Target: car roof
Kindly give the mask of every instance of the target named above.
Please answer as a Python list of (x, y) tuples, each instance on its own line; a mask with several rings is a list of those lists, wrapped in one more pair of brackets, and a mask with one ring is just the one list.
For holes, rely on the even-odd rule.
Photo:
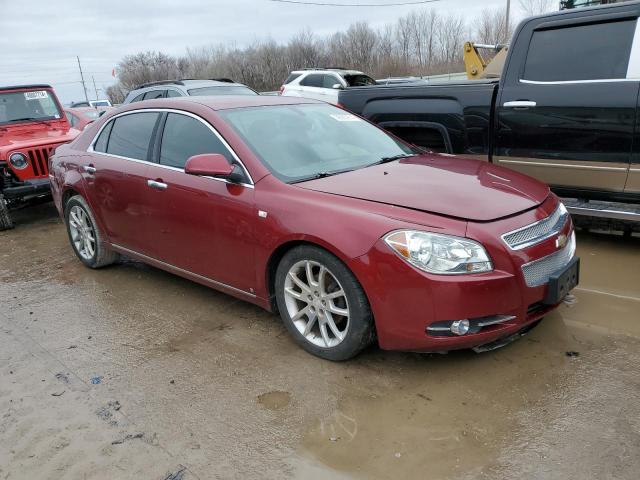
[(202, 105), (217, 111), (239, 108), (281, 105), (314, 104), (325, 104), (325, 102), (307, 98), (283, 96), (243, 95), (226, 95), (222, 96), (190, 96), (170, 98), (147, 100), (131, 103), (117, 109), (120, 112), (130, 110), (149, 108), (174, 108), (179, 109), (183, 108), (188, 110), (190, 104)]
[(52, 89), (51, 85), (45, 84), (32, 84), (28, 85), (24, 85), (6, 86), (0, 87), (0, 91), (11, 90), (33, 89)]
[(164, 89), (167, 87), (173, 87), (180, 90), (186, 90), (195, 88), (208, 87), (239, 86), (246, 86), (243, 84), (239, 83), (205, 79), (186, 79), (182, 80), (171, 80), (155, 82), (144, 84), (132, 90), (133, 91)]
[(354, 70), (343, 69), (333, 68), (322, 68), (318, 69), (307, 69), (295, 70), (290, 73), (300, 74), (309, 73), (319, 73), (332, 72), (341, 74), (346, 75), (364, 75), (364, 73), (360, 71)]
[(99, 107), (65, 107), (64, 110), (67, 111), (76, 112), (81, 113), (91, 111), (97, 111), (99, 112), (105, 110), (107, 111), (112, 109), (114, 107), (110, 107), (103, 106)]

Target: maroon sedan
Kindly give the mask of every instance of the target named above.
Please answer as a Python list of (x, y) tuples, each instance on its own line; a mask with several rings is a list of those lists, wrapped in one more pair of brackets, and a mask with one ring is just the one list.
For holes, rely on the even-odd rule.
[(572, 222), (566, 210), (546, 185), (518, 173), (483, 162), (423, 152), (350, 113), (322, 102), (288, 97), (245, 96), (241, 97), (189, 97), (136, 102), (94, 121), (73, 143), (59, 147), (52, 159), (51, 178), (56, 206), (65, 220), (72, 248), (87, 267), (103, 267), (126, 255), (278, 312), (294, 339), (310, 353), (332, 360), (349, 359), (376, 339), (381, 348), (420, 351), (445, 351), (462, 348), (490, 349), (504, 344), (528, 329), (559, 304), (579, 279)]

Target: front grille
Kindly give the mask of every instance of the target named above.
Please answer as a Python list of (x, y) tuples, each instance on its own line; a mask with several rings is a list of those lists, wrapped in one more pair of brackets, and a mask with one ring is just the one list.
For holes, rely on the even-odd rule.
[(564, 248), (552, 254), (523, 265), (522, 270), (527, 286), (532, 287), (540, 286), (548, 282), (550, 276), (569, 263), (573, 257), (575, 252), (575, 234), (572, 232), (569, 240)]
[(59, 145), (52, 145), (30, 149), (27, 153), (29, 162), (32, 167), (35, 177), (44, 177), (48, 176), (48, 162), (51, 152)]
[(556, 210), (551, 215), (544, 219), (534, 223), (505, 234), (502, 237), (506, 244), (513, 250), (519, 250), (538, 243), (559, 233), (562, 229), (569, 216), (568, 212), (561, 203)]

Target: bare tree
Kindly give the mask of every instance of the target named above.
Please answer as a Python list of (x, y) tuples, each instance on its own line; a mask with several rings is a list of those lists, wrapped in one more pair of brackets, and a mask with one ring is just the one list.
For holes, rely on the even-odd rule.
[(475, 33), (477, 41), (481, 43), (492, 44), (508, 43), (510, 41), (513, 29), (512, 28), (511, 21), (508, 28), (506, 28), (506, 18), (504, 10), (500, 9), (490, 10), (492, 9), (484, 9), (482, 13)]
[[(365, 22), (354, 23), (346, 29), (325, 37), (317, 37), (309, 30), (303, 30), (294, 35), (288, 42), (280, 43), (272, 39), (256, 40), (249, 45), (219, 44), (187, 49), (184, 55), (174, 57), (158, 52), (144, 52), (124, 57), (118, 66), (119, 82), (107, 92), (112, 101), (119, 102), (127, 92), (143, 83), (159, 80), (182, 78), (210, 78), (228, 77), (259, 90), (276, 90), (292, 70), (314, 67), (339, 66), (361, 70), (376, 78), (396, 76), (462, 72), (464, 68), (462, 60), (463, 41), (470, 39), (485, 43), (506, 43), (511, 36), (511, 26), (506, 30), (504, 12), (500, 10), (484, 10), (473, 32), (461, 16), (440, 14), (433, 10), (426, 9), (411, 12), (379, 28), (373, 28)], [(525, 3), (532, 8), (542, 8), (544, 0), (531, 0)]]
[(108, 98), (113, 105), (124, 103), (123, 102), (126, 96), (126, 92), (124, 91), (119, 83), (112, 85), (108, 86), (105, 91)]
[(176, 59), (161, 52), (142, 52), (137, 54), (124, 57), (122, 61), (118, 64), (117, 70), (119, 73), (119, 82), (123, 89), (127, 91), (137, 87), (138, 85), (154, 81), (179, 78), (180, 73)]
[(548, 12), (554, 9), (558, 2), (554, 0), (519, 0), (519, 7), (527, 17), (538, 15)]

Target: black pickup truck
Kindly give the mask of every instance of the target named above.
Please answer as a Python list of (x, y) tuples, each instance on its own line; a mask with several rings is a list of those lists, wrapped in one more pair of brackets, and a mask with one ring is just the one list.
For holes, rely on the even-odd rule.
[(339, 105), (380, 125), (409, 142), (438, 151), (486, 159), (541, 179), (562, 196), (640, 204), (640, 115), (639, 111), (640, 69), (640, 1), (564, 11), (525, 19), (515, 31), (500, 80), (474, 81), (436, 85), (420, 84), (363, 87), (347, 89), (339, 92)]

